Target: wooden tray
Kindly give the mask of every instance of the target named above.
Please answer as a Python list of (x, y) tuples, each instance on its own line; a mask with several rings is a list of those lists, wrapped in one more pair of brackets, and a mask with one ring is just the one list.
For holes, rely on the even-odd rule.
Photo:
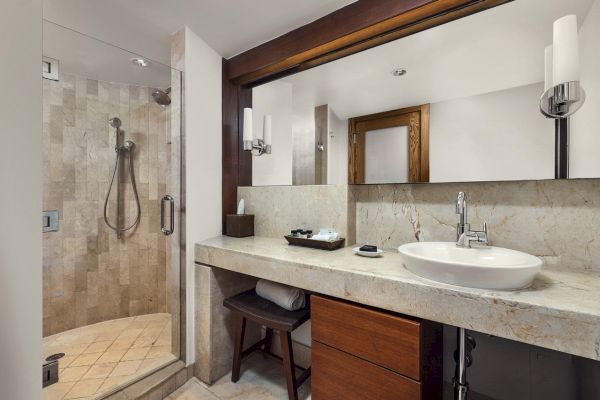
[(326, 241), (304, 238), (296, 237), (289, 235), (284, 236), (290, 245), (294, 245), (308, 247), (325, 250), (334, 250), (343, 247), (345, 242), (345, 238), (341, 238), (334, 241)]

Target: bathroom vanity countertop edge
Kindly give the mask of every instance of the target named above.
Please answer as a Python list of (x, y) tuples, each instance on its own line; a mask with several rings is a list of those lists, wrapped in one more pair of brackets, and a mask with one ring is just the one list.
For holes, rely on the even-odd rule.
[(195, 245), (195, 262), (290, 285), (367, 305), (464, 328), (592, 359), (600, 360), (600, 274), (575, 271), (561, 271), (555, 267), (542, 269), (531, 287), (516, 291), (498, 291), (452, 286), (423, 279), (405, 269), (398, 252), (388, 251), (380, 258), (366, 258), (355, 255), (350, 246), (330, 252), (288, 245), (285, 240), (260, 237), (236, 238), (218, 236)]

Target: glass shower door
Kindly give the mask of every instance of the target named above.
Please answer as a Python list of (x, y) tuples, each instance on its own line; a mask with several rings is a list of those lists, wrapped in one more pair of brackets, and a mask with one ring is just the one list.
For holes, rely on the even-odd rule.
[(51, 23), (44, 21), (44, 56), (55, 61), (56, 75), (43, 80), (44, 98), (43, 162), (44, 168), (44, 209), (56, 224), (44, 232), (43, 276), (44, 304), (44, 363), (58, 362), (58, 382), (44, 388), (44, 398), (97, 397), (140, 379), (157, 368), (181, 357), (180, 253), (181, 199), (181, 72)]

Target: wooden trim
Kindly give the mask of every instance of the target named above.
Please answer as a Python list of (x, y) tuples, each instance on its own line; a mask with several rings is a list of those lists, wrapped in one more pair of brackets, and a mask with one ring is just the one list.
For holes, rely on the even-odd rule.
[[(513, 0), (360, 0), (319, 19), (229, 59), (226, 73), (227, 79), (241, 85), (245, 85), (285, 74), (290, 74), (364, 50), (489, 8), (508, 2)], [(310, 61), (310, 65), (302, 65)]]
[[(463, 17), (512, 1), (508, 0), (358, 0), (358, 1), (293, 31), (223, 62), (223, 116), (223, 163), (223, 232), (225, 233), (225, 215), (236, 210), (237, 186), (252, 185), (252, 155), (242, 150), (241, 109), (252, 104), (251, 88), (256, 85), (320, 65)], [(428, 169), (421, 171), (421, 181), (428, 181)]]
[(421, 106), (420, 114), (421, 112), (421, 135), (420, 142), (421, 146), (420, 161), (420, 178), (419, 182), (429, 182), (430, 174), (429, 175), (430, 167), (429, 161), (430, 159), (429, 145), (430, 119), (430, 104), (425, 104)]
[(242, 132), (243, 118), (239, 118), (243, 113), (243, 107), (252, 107), (252, 90), (234, 84), (225, 77), (226, 60), (223, 60), (222, 99), (222, 221), (222, 232), (226, 235), (226, 215), (236, 213), (237, 207), (237, 186), (250, 186), (252, 182), (252, 155), (248, 152), (243, 151), (243, 141)]
[(411, 107), (352, 118), (348, 119), (348, 139), (349, 147), (348, 179), (349, 184), (365, 184), (365, 164), (366, 132), (377, 129), (399, 126), (409, 126), (409, 152), (408, 156), (409, 168), (409, 182), (429, 182), (429, 104)]

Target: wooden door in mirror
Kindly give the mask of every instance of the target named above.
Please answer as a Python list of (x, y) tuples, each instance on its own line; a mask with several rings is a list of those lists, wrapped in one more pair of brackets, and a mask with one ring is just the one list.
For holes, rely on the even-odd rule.
[(368, 179), (367, 165), (369, 136), (376, 132), (382, 132), (391, 128), (398, 128), (405, 127), (407, 134), (407, 145), (387, 149), (390, 157), (395, 157), (395, 161), (406, 162), (407, 168), (405, 181), (410, 183), (429, 182), (429, 104), (388, 111), (380, 113), (350, 118), (348, 134), (349, 146), (349, 157), (348, 176), (349, 184), (382, 183), (389, 183), (384, 180), (373, 180)]

